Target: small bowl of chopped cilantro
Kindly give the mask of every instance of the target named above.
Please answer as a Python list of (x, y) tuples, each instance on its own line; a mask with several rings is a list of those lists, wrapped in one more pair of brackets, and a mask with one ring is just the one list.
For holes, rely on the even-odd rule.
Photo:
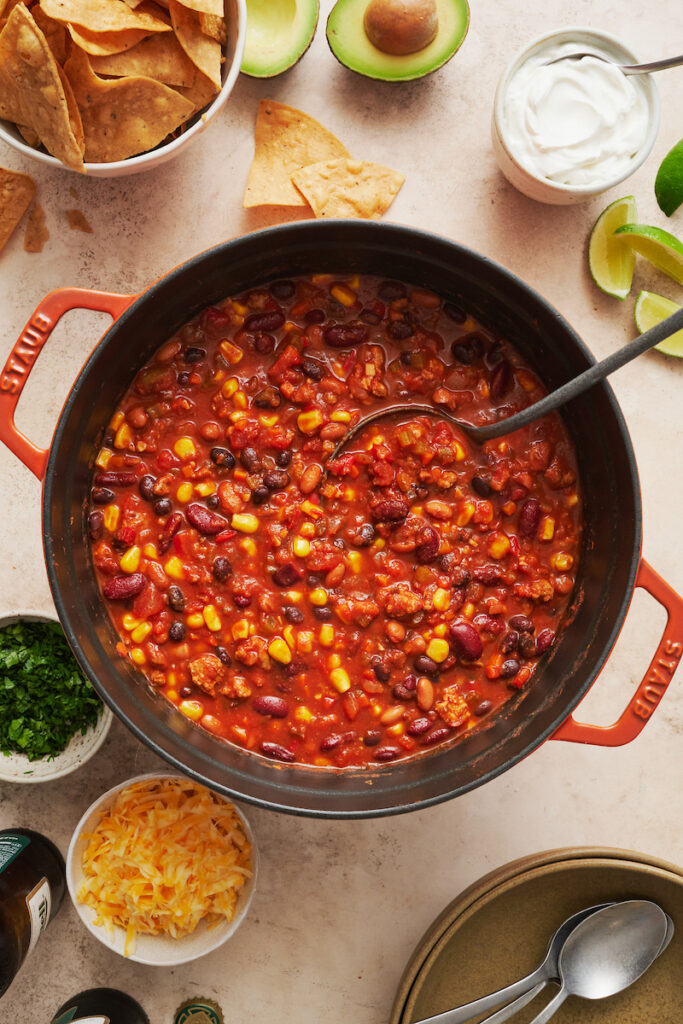
[(82, 766), (102, 745), (111, 724), (112, 716), (81, 671), (69, 647), (59, 622), (43, 615), (27, 614), (0, 619), (0, 780), (27, 783), (55, 780)]

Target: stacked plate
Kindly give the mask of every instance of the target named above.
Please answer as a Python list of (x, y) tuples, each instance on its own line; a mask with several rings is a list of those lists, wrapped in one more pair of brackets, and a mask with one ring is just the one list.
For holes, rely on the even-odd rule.
[[(683, 868), (636, 852), (605, 848), (566, 848), (524, 858), (501, 867), (474, 884), (448, 906), (423, 936), (406, 968), (395, 1001), (389, 1024), (411, 1024), (496, 990), (526, 975), (542, 961), (549, 939), (564, 920), (577, 911), (594, 904), (632, 898), (654, 899), (672, 918), (677, 929), (669, 948), (635, 985), (610, 999), (593, 1002), (570, 997), (553, 1018), (558, 1024), (635, 1024), (639, 1023), (680, 1024), (683, 1002), (683, 973), (678, 969), (683, 955)], [(549, 988), (511, 1019), (516, 1024), (527, 1024), (548, 1001)]]

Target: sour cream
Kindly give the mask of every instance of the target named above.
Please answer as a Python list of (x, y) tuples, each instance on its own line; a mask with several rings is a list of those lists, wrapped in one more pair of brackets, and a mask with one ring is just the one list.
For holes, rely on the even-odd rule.
[(503, 111), (506, 139), (511, 152), (521, 165), (534, 175), (556, 183), (574, 186), (600, 186), (627, 174), (648, 132), (648, 102), (642, 84), (637, 78), (625, 76), (613, 65), (591, 56), (548, 64), (549, 60), (575, 52), (594, 48), (570, 43), (563, 43), (538, 50), (519, 67), (510, 80), (504, 100)]

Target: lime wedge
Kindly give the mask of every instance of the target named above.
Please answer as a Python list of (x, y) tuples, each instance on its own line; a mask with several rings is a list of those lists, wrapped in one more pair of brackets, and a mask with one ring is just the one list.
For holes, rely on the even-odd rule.
[[(647, 291), (641, 291), (637, 297), (634, 309), (634, 319), (639, 332), (643, 333), (663, 320), (681, 308), (678, 304), (663, 296)], [(675, 334), (656, 345), (656, 349), (668, 355), (683, 358), (683, 330), (679, 330)]]
[(616, 229), (615, 236), (627, 241), (632, 248), (659, 269), (683, 285), (683, 243), (673, 235), (662, 229), (653, 226), (628, 223)]
[(600, 214), (591, 231), (588, 248), (588, 257), (590, 273), (597, 286), (609, 295), (622, 299), (626, 298), (630, 292), (635, 264), (635, 255), (631, 247), (615, 237), (614, 232), (620, 227), (634, 220), (637, 214), (634, 196), (627, 196), (612, 203)]
[(674, 146), (664, 158), (657, 173), (654, 186), (656, 198), (660, 208), (667, 216), (671, 216), (683, 202), (683, 138)]

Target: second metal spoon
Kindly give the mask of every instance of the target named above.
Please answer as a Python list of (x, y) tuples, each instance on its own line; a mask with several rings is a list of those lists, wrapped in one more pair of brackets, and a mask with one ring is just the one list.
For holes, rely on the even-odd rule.
[(576, 52), (552, 59), (546, 62), (546, 66), (568, 59), (579, 59), (585, 57), (593, 57), (615, 65), (625, 75), (637, 75), (650, 73), (678, 66), (683, 65), (683, 55), (676, 56), (648, 63), (635, 65), (621, 65), (604, 55), (594, 52)]

